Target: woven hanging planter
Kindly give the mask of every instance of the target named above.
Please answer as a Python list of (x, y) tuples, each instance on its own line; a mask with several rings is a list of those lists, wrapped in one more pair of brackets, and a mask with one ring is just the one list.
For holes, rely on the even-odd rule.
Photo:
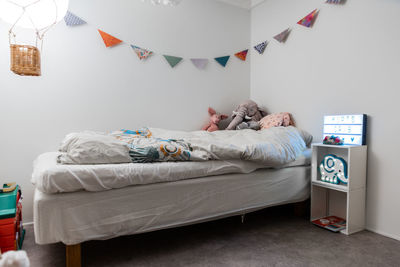
[(10, 44), (10, 54), (11, 58), (10, 63), (10, 69), (16, 74), (24, 76), (41, 76), (41, 63), (40, 52), (38, 48), (34, 46), (24, 45)]

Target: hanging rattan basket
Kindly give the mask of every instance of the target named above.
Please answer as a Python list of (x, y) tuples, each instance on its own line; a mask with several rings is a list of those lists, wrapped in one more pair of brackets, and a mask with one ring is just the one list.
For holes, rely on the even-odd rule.
[(10, 70), (19, 75), (26, 76), (41, 76), (41, 65), (40, 52), (38, 48), (34, 46), (24, 45), (10, 44), (10, 49), (11, 63)]

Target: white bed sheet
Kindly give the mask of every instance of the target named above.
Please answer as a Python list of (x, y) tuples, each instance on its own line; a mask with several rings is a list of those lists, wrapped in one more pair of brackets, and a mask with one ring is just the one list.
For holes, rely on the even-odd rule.
[[(250, 173), (258, 169), (274, 167), (253, 162), (241, 160), (213, 160), (201, 162), (185, 162), (137, 163), (94, 165), (67, 165), (57, 164), (57, 157), (59, 153), (55, 152), (41, 154), (35, 161), (31, 180), (37, 189), (45, 193), (50, 193), (73, 192), (83, 190), (95, 192), (126, 187), (133, 185), (139, 185), (174, 181), (186, 179), (231, 173)], [(306, 165), (310, 165), (311, 152), (308, 148), (294, 161), (284, 165), (281, 168)]]
[(38, 244), (46, 244), (60, 242), (71, 245), (90, 240), (102, 240), (127, 235), (146, 232), (220, 218), (247, 212), (271, 206), (302, 201), (309, 197), (310, 187), (310, 166), (301, 166), (278, 169), (261, 169), (248, 174), (230, 174), (183, 180), (172, 182), (133, 186), (101, 192), (89, 192), (83, 191), (71, 193), (47, 194), (36, 189), (34, 199), (34, 219), (35, 239)]

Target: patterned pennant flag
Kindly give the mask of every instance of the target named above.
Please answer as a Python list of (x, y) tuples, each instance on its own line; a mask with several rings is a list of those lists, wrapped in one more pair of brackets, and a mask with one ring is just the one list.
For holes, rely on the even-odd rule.
[(64, 20), (67, 26), (74, 26), (79, 25), (86, 24), (86, 21), (82, 20), (82, 19), (71, 12), (69, 11), (67, 11), (66, 16), (65, 14)]
[(267, 45), (268, 45), (268, 41), (264, 41), (266, 42), (263, 42), (255, 46), (254, 45), (254, 49), (260, 54), (263, 54), (265, 50)]
[(153, 54), (153, 52), (136, 46), (132, 45), (131, 46), (132, 48), (135, 52), (136, 53), (140, 60), (148, 58), (149, 56)]
[(179, 57), (171, 56), (167, 55), (163, 55), (173, 69), (183, 58)]
[(220, 64), (220, 65), (224, 67), (226, 66), (228, 61), (230, 57), (231, 56), (226, 56), (222, 57), (218, 57), (214, 59)]
[(342, 1), (340, 0), (327, 0), (326, 3), (331, 4), (341, 4)]
[(305, 17), (299, 21), (298, 20), (297, 24), (307, 27), (311, 27), (318, 13), (318, 10), (316, 9), (309, 14)]
[(111, 47), (116, 45), (122, 42), (122, 41), (104, 32), (100, 30), (98, 30), (103, 40), (106, 47)]
[(284, 43), (287, 39), (287, 38), (290, 33), (290, 28), (287, 29), (275, 36), (274, 35), (274, 39), (278, 41), (279, 42)]
[(246, 50), (244, 50), (235, 54), (235, 56), (243, 61), (246, 61), (246, 58), (248, 53), (248, 49)]
[(203, 69), (207, 66), (208, 62), (208, 59), (204, 58), (192, 58), (191, 60), (194, 65), (199, 69)]

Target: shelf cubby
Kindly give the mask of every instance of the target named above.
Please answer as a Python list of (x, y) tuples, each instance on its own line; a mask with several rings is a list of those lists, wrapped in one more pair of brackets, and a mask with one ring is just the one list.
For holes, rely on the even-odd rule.
[[(365, 229), (365, 211), (367, 156), (367, 146), (342, 146), (318, 144), (312, 144), (312, 166), (311, 189), (311, 221), (328, 216), (337, 216), (346, 219), (347, 225), (346, 229), (342, 230), (341, 232), (348, 235)], [(332, 154), (342, 158), (347, 162), (347, 166), (348, 184), (332, 184), (321, 180), (321, 176), (319, 170), (319, 164), (323, 161), (324, 155)]]

